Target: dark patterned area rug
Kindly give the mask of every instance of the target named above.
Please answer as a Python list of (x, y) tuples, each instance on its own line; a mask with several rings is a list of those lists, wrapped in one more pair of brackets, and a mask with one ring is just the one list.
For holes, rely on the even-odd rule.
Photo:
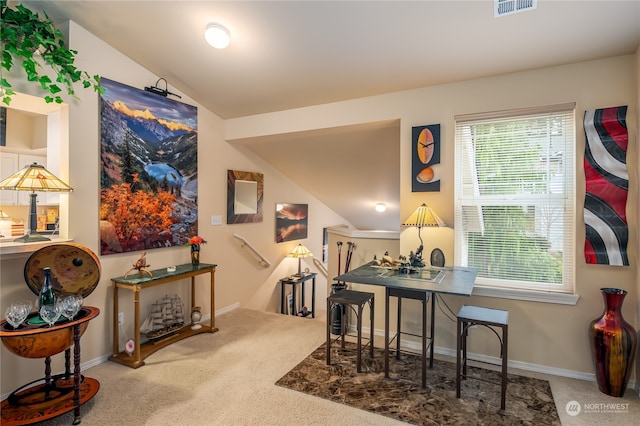
[[(326, 366), (326, 348), (324, 344), (275, 383), (277, 385), (413, 424), (420, 425), (561, 425), (548, 381), (509, 374), (508, 381), (505, 412), (500, 410), (500, 386), (480, 380), (462, 380), (460, 400), (455, 397), (455, 363), (434, 359), (434, 368), (427, 370), (427, 388), (421, 388), (421, 365), (419, 356), (403, 353), (399, 361), (392, 355), (390, 359), (390, 379), (384, 379), (384, 353), (382, 349), (375, 348), (373, 361), (369, 358), (368, 351), (362, 354), (362, 373), (356, 373), (355, 344), (347, 344), (348, 351), (340, 349), (339, 344), (333, 343), (331, 356), (332, 366)], [(467, 374), (482, 377), (487, 380), (499, 382), (499, 374), (494, 371), (471, 366)]]

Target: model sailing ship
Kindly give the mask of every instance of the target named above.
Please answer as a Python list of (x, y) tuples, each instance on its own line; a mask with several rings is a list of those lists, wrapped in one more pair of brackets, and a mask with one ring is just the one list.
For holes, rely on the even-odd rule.
[(140, 328), (140, 332), (150, 339), (157, 339), (176, 332), (184, 326), (183, 304), (179, 296), (175, 295), (166, 295), (151, 305), (151, 310), (150, 314), (145, 320)]

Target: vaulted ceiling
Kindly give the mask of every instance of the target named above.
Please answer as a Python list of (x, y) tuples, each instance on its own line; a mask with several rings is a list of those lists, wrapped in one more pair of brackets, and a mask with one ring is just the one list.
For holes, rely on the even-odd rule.
[[(30, 7), (45, 11), (56, 23), (71, 19), (169, 83), (221, 117), (230, 118), (320, 104), (512, 72), (619, 55), (634, 53), (640, 44), (640, 1), (580, 1), (538, 0), (535, 10), (495, 18), (493, 1), (147, 1), (52, 0), (48, 1), (22, 1)], [(400, 220), (392, 209), (385, 220), (374, 219), (370, 210), (363, 210), (359, 198), (386, 200), (392, 206), (399, 202), (398, 149), (398, 123), (380, 123), (360, 128), (333, 129), (328, 136), (318, 132), (291, 135), (277, 140), (243, 141), (247, 146), (359, 228), (397, 229)], [(216, 50), (206, 44), (202, 32), (211, 21), (221, 23), (231, 31), (231, 45), (225, 50)], [(374, 143), (382, 145), (365, 165), (361, 149)], [(313, 150), (300, 151), (300, 142), (312, 139)], [(337, 181), (343, 182), (343, 197), (335, 193)], [(322, 166), (324, 160), (339, 161), (332, 169)], [(301, 162), (307, 170), (301, 174)]]

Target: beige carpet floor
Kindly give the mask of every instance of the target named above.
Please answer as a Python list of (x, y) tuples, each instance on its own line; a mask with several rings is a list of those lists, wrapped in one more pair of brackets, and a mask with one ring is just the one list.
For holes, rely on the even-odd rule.
[[(237, 308), (216, 318), (217, 333), (198, 335), (166, 347), (147, 358), (145, 367), (133, 369), (108, 361), (83, 371), (84, 375), (99, 380), (101, 388), (97, 395), (82, 408), (82, 426), (134, 425), (187, 425), (191, 426), (210, 425), (407, 425), (390, 418), (278, 386), (274, 384), (323, 343), (325, 338), (325, 319), (321, 312), (316, 319), (295, 317)], [(624, 398), (613, 398), (599, 393), (596, 383), (518, 371), (512, 371), (517, 374), (538, 377), (550, 382), (562, 425), (637, 425), (640, 417), (640, 405), (637, 394), (628, 389)], [(628, 408), (615, 413), (583, 412), (576, 416), (568, 416), (564, 405), (573, 400), (586, 404), (624, 403)], [(43, 426), (71, 425), (74, 416), (70, 413), (40, 424)]]

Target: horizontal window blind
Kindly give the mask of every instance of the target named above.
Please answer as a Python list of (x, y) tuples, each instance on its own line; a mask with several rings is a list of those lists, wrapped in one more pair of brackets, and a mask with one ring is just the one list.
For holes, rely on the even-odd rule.
[(574, 258), (575, 117), (574, 104), (565, 104), (560, 106), (540, 107), (534, 109), (456, 116), (456, 184), (455, 251), (457, 264), (479, 268), (477, 284), (496, 287), (565, 292), (573, 292)]

